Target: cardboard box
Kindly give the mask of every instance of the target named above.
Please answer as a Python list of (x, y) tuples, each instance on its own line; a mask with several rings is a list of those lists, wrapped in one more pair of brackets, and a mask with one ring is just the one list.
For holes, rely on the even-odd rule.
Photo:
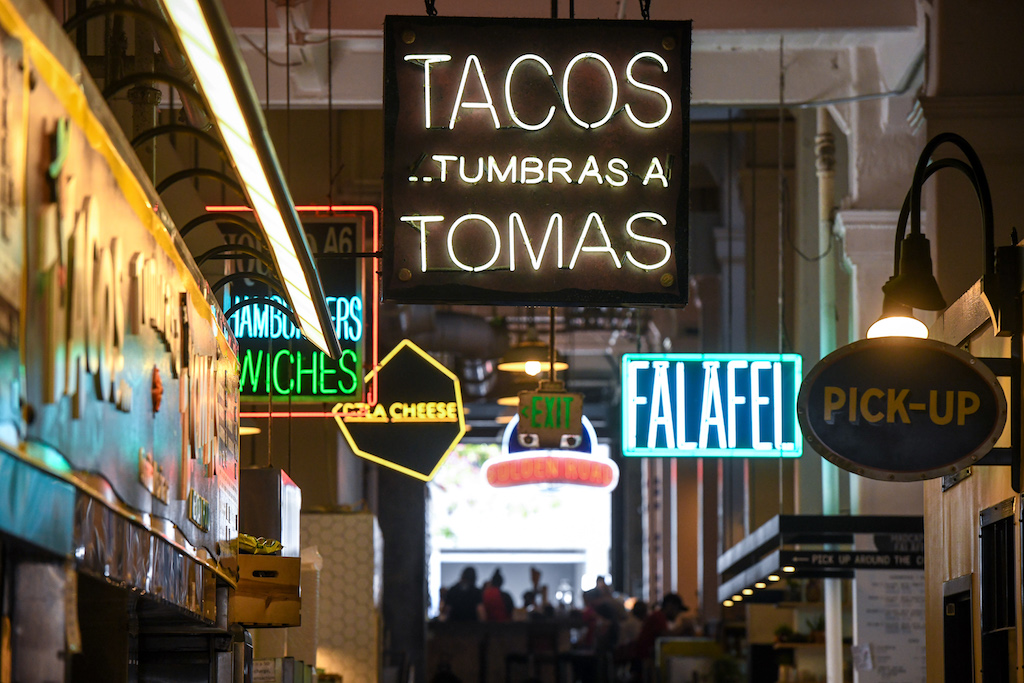
[(239, 555), (228, 560), (233, 563), (237, 562), (238, 585), (229, 598), (229, 622), (251, 627), (296, 626), (301, 624), (300, 576), (301, 562), (300, 557), (287, 557), (260, 555)]
[(290, 657), (283, 658), (263, 659), (255, 659), (253, 665), (253, 683), (305, 683), (308, 667)]

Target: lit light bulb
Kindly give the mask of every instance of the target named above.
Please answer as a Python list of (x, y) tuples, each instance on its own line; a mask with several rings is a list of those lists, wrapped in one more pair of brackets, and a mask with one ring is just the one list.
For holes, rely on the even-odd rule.
[(768, 576), (768, 581), (772, 582), (776, 582), (780, 581), (780, 577), (775, 574), (773, 574)]
[(755, 588), (760, 589), (765, 589), (767, 584), (763, 582), (758, 582), (754, 584)]
[(894, 337), (911, 337), (924, 339), (928, 337), (928, 328), (923, 322), (911, 316), (892, 316), (881, 318), (871, 325), (867, 332), (867, 338)]
[(537, 376), (541, 371), (542, 367), (540, 362), (535, 360), (530, 360), (525, 363), (524, 369), (525, 373), (531, 376)]
[(784, 566), (782, 569), (784, 573), (794, 573), (795, 571), (795, 567), (791, 566)]
[(724, 607), (732, 607), (735, 603), (731, 600), (728, 599), (723, 601), (723, 603), (722, 603)]
[(753, 595), (753, 590), (749, 588), (745, 588), (741, 591), (744, 596), (748, 596)]

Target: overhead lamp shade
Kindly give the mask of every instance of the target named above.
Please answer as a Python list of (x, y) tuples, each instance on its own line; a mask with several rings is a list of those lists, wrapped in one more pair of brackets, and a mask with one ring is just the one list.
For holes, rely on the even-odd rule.
[[(499, 362), (497, 366), (499, 370), (507, 372), (524, 373), (533, 375), (550, 372), (550, 351), (547, 345), (538, 341), (524, 341), (509, 349)], [(556, 355), (555, 372), (565, 371), (569, 366), (559, 354)]]
[(926, 325), (914, 316), (912, 308), (895, 300), (891, 295), (885, 294), (883, 301), (881, 317), (872, 324), (867, 331), (867, 338), (892, 337), (911, 337), (924, 339), (928, 337), (928, 329)]
[(930, 310), (943, 310), (946, 304), (933, 274), (929, 240), (924, 235), (911, 233), (904, 238), (901, 244), (899, 274), (888, 281), (883, 287), (883, 291), (895, 301), (917, 309)]

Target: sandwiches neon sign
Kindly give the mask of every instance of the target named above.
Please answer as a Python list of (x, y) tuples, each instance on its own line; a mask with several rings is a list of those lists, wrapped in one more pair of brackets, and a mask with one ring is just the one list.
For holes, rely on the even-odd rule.
[(626, 354), (622, 361), (622, 398), (623, 452), (625, 456), (678, 456), (799, 457), (802, 452), (802, 439), (797, 420), (796, 400), (801, 380), (801, 357), (796, 354)]
[[(306, 341), (286, 314), (271, 303), (254, 303), (240, 307), (229, 319), (229, 324), (239, 344), (240, 390), (243, 397), (273, 397), (320, 401), (359, 400), (362, 395), (362, 359), (365, 331), (372, 322), (364, 312), (362, 264), (355, 258), (342, 256), (359, 248), (362, 230), (359, 219), (350, 216), (307, 218), (304, 225), (311, 248), (318, 259), (332, 259), (330, 268), (320, 268), (327, 307), (341, 350), (339, 357), (334, 360)], [(224, 291), (224, 310), (254, 297), (263, 297), (287, 309), (287, 303), (278, 295), (268, 295), (268, 287), (259, 281), (240, 280)], [(266, 275), (266, 266), (257, 260), (241, 258), (237, 260), (239, 270)], [(228, 242), (253, 247), (252, 237), (243, 230), (226, 234)], [(233, 207), (207, 207), (213, 211)]]

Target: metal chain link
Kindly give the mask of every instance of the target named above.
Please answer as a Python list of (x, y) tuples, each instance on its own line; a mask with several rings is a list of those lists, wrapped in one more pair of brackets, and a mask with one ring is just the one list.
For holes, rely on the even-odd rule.
[(426, 12), (428, 16), (437, 16), (437, 11), (435, 7), (435, 0), (424, 0)]
[(650, 20), (650, 8), (651, 0), (639, 0), (641, 15), (643, 20)]

